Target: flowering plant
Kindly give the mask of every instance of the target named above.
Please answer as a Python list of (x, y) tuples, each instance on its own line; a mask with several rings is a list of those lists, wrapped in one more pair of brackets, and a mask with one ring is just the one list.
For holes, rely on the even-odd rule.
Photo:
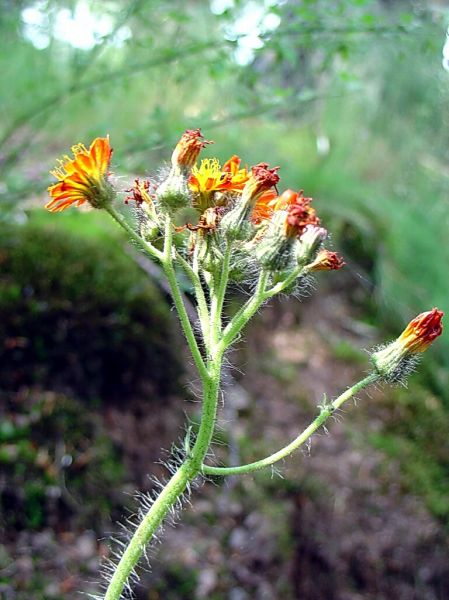
[[(278, 294), (299, 294), (307, 287), (314, 272), (341, 269), (345, 264), (338, 255), (324, 247), (327, 236), (310, 198), (304, 197), (303, 192), (288, 190), (278, 194), (279, 168), (261, 162), (250, 169), (242, 166), (240, 158), (233, 155), (222, 167), (217, 159), (205, 159), (197, 163), (200, 152), (209, 143), (198, 130), (186, 130), (172, 154), (170, 167), (158, 182), (136, 180), (125, 202), (135, 201), (136, 229), (112, 206), (117, 193), (112, 183), (109, 171), (112, 152), (108, 138), (96, 138), (88, 149), (80, 144), (73, 147), (73, 158), (66, 156), (52, 173), (59, 180), (49, 188), (51, 199), (46, 206), (53, 213), (87, 203), (110, 214), (142, 250), (161, 265), (167, 278), (180, 322), (202, 384), (202, 413), (198, 430), (194, 433), (189, 429), (183, 446), (174, 461), (171, 476), (162, 487), (159, 494), (145, 510), (118, 562), (111, 570), (111, 576), (104, 596), (105, 600), (117, 600), (122, 596), (147, 545), (172, 511), (179, 506), (195, 480), (209, 476), (224, 476), (257, 471), (284, 459), (304, 443), (347, 401), (363, 389), (380, 382), (402, 382), (415, 364), (418, 356), (442, 333), (442, 312), (435, 308), (416, 317), (395, 341), (372, 352), (370, 373), (331, 401), (325, 401), (311, 424), (286, 446), (269, 456), (249, 464), (230, 467), (213, 466), (207, 463), (215, 426), (224, 357), (227, 351), (262, 305)], [(228, 286), (236, 282), (250, 282), (251, 294), (231, 319), (224, 314), (224, 305)], [(191, 324), (178, 283), (177, 269), (182, 269), (189, 279), (196, 299), (197, 323)]]

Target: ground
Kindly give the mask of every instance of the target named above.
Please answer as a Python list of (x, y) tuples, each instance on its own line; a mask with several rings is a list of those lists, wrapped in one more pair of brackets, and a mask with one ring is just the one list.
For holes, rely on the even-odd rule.
[[(309, 445), (289, 458), (274, 471), (224, 480), (218, 478), (197, 487), (181, 515), (176, 529), (168, 526), (150, 555), (151, 570), (143, 571), (137, 598), (156, 600), (201, 599), (262, 600), (275, 598), (313, 600), (442, 600), (449, 595), (448, 537), (440, 522), (430, 515), (422, 499), (403, 489), (398, 464), (370, 445), (371, 435), (381, 430), (391, 411), (389, 387), (360, 394), (356, 402), (350, 402)], [(215, 458), (219, 463), (251, 461), (279, 449), (311, 421), (325, 394), (332, 398), (365, 373), (368, 368), (366, 349), (378, 342), (371, 327), (362, 323), (356, 305), (338, 289), (324, 288), (323, 293), (303, 302), (280, 300), (264, 310), (249, 327), (248, 336), (229, 356), (230, 363), (239, 367), (228, 371)], [(71, 519), (56, 521), (38, 531), (24, 531), (6, 540), (0, 561), (11, 582), (0, 587), (5, 599), (79, 598), (78, 590), (95, 591), (100, 557), (109, 554), (108, 534), (116, 529), (114, 518), (120, 518), (116, 508), (111, 522), (101, 524), (102, 534)], [(153, 464), (166, 456), (159, 448), (169, 448), (171, 440), (181, 435), (185, 410), (194, 417), (199, 405), (176, 396), (157, 410), (146, 411), (144, 400), (133, 399), (124, 406), (113, 405), (101, 411), (101, 419), (123, 462), (127, 475), (120, 490), (114, 490), (114, 506), (133, 505), (132, 490), (152, 487), (146, 473), (164, 476), (164, 466)]]

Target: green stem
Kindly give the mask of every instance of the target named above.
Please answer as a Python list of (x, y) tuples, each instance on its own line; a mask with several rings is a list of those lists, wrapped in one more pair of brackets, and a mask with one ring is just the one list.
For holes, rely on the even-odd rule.
[(196, 271), (190, 266), (189, 262), (178, 253), (177, 252), (176, 258), (193, 284), (198, 307), (198, 314), (200, 321), (204, 341), (208, 339), (208, 333), (210, 325), (208, 308), (206, 299), (200, 277)]
[(333, 413), (345, 402), (356, 394), (361, 390), (379, 380), (378, 374), (371, 374), (352, 386), (344, 392), (329, 405), (322, 408), (319, 415), (315, 419), (302, 433), (289, 444), (275, 453), (261, 460), (248, 464), (235, 467), (216, 467), (203, 465), (202, 472), (209, 475), (231, 475), (254, 472), (271, 465), (285, 458), (307, 441), (313, 433), (322, 426)]
[(266, 290), (265, 290), (269, 275), (267, 271), (262, 271), (260, 275), (258, 283), (253, 296), (241, 308), (232, 319), (223, 332), (222, 338), (218, 346), (219, 352), (224, 352), (230, 345), (238, 334), (257, 311), (266, 299)]
[(119, 562), (111, 579), (105, 595), (104, 600), (119, 600), (122, 596), (122, 592), (129, 577), (143, 554), (145, 547), (149, 542), (169, 511), (176, 503), (178, 499), (184, 492), (190, 479), (188, 467), (185, 462), (168, 482), (136, 530), (129, 544)]
[(203, 381), (209, 380), (209, 374), (198, 346), (185, 306), (178, 284), (176, 273), (173, 265), (172, 254), (173, 233), (171, 220), (167, 217), (165, 226), (164, 247), (162, 265), (171, 289), (172, 295), (182, 328), (187, 340), (196, 367)]
[(265, 296), (266, 299), (270, 298), (280, 293), (290, 286), (305, 270), (303, 266), (299, 266), (287, 277), (282, 281), (276, 284), (270, 289), (266, 291)]
[(163, 258), (163, 254), (156, 248), (149, 243), (142, 239), (138, 234), (128, 223), (121, 213), (118, 212), (113, 206), (109, 205), (104, 208), (118, 224), (124, 229), (125, 229), (132, 239), (146, 252), (152, 257), (162, 262)]
[(173, 266), (172, 253), (172, 246), (173, 236), (172, 225), (169, 219), (166, 220), (164, 244), (164, 252), (160, 251), (144, 240), (135, 232), (122, 215), (111, 206), (104, 208), (128, 233), (141, 247), (146, 252), (153, 258), (158, 259), (161, 263), (168, 280), (176, 309), (194, 361), (200, 375), (203, 380), (209, 380), (209, 375), (200, 351), (191, 325), (178, 284), (175, 270)]
[(143, 554), (145, 548), (169, 512), (176, 504), (188, 486), (201, 471), (201, 467), (210, 445), (215, 425), (221, 372), (221, 362), (218, 361), (211, 366), (211, 380), (203, 382), (204, 400), (200, 426), (196, 441), (188, 457), (168, 482), (136, 530), (129, 544), (121, 558), (110, 581), (104, 600), (119, 600), (127, 580)]
[(229, 276), (230, 263), (232, 248), (232, 244), (228, 240), (224, 255), (220, 273), (219, 271), (218, 285), (216, 285), (216, 292), (211, 294), (211, 319), (210, 323), (211, 327), (211, 343), (216, 344), (221, 336), (222, 328), (222, 314), (224, 302)]

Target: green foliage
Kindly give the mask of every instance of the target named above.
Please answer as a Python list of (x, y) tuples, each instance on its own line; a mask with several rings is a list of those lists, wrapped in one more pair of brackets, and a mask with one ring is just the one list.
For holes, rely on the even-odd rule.
[(447, 525), (449, 524), (449, 506), (447, 500), (449, 493), (449, 441), (447, 433), (449, 429), (449, 416), (445, 407), (439, 398), (431, 394), (414, 379), (410, 390), (397, 389), (390, 394), (386, 405), (388, 412), (381, 431), (371, 435), (370, 440), (373, 445), (398, 462), (400, 473), (400, 482), (405, 489), (423, 497), (430, 511)]

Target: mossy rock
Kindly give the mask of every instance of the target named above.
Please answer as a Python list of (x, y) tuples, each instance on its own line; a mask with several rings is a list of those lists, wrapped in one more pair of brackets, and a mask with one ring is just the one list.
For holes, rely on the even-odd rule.
[(125, 251), (126, 239), (114, 225), (99, 225), (97, 214), (47, 215), (35, 212), (25, 225), (1, 225), (0, 230), (0, 361), (0, 390), (16, 390), (22, 386), (37, 385), (45, 389), (68, 391), (85, 400), (126, 401), (126, 397), (144, 392), (151, 398), (163, 397), (175, 390), (181, 369), (173, 348), (177, 347), (174, 323), (167, 301), (154, 282), (149, 279)]

